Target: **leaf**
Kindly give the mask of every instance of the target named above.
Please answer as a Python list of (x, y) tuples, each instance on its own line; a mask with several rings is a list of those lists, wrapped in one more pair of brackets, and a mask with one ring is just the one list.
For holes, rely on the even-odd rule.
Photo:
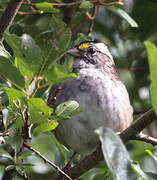
[(42, 112), (48, 115), (51, 115), (53, 113), (53, 109), (48, 106), (43, 99), (39, 98), (30, 98), (28, 101), (28, 102), (30, 109)]
[(58, 122), (56, 121), (48, 121), (50, 122), (43, 123), (39, 125), (35, 128), (33, 132), (35, 135), (41, 132), (45, 132), (50, 131), (54, 129), (58, 126)]
[(23, 54), (24, 58), (25, 56), (26, 62), (24, 63), (28, 63), (27, 64), (32, 71), (37, 73), (41, 64), (43, 60), (41, 53), (41, 49), (40, 48), (33, 39), (32, 37), (26, 34), (24, 34), (23, 36), (22, 34), (21, 41), (21, 50)]
[[(45, 49), (49, 49), (44, 54), (45, 56), (43, 61), (40, 67), (39, 74), (40, 75), (45, 74), (43, 75), (47, 74), (47, 71), (51, 69), (55, 62), (60, 59), (64, 54), (65, 56), (66, 51), (69, 46), (71, 38), (71, 32), (70, 28), (68, 28), (66, 24), (60, 19), (55, 17), (56, 16), (52, 16), (52, 20), (50, 23), (51, 28), (51, 32), (49, 32), (50, 36), (46, 43), (47, 43), (47, 48)], [(43, 43), (44, 45), (44, 42)]]
[(21, 38), (19, 37), (14, 34), (10, 34), (6, 33), (5, 35), (5, 39), (6, 41), (10, 46), (13, 50), (15, 57), (15, 65), (20, 71), (26, 79), (31, 79), (32, 75), (32, 73), (27, 64), (27, 62), (22, 53), (21, 48)]
[(18, 159), (25, 159), (25, 158), (30, 156), (34, 153), (29, 151), (29, 150), (25, 150), (21, 152), (18, 154)]
[(122, 180), (120, 179), (130, 180), (130, 158), (128, 153), (123, 143), (117, 134), (112, 130), (108, 128), (101, 127), (95, 130), (97, 131), (95, 131), (99, 136), (100, 142), (101, 140), (101, 145), (104, 158), (107, 164), (107, 165), (112, 173), (113, 177), (113, 180)]
[(23, 59), (24, 58), (20, 47), (21, 45), (21, 38), (15, 35), (16, 34), (11, 34), (5, 33), (4, 37), (6, 42), (8, 43), (13, 50), (15, 55), (16, 56), (20, 58), (21, 59)]
[(35, 6), (36, 8), (45, 12), (54, 13), (58, 13), (60, 10), (56, 8), (53, 7), (52, 3), (44, 2), (40, 2), (42, 3), (35, 3)]
[(45, 122), (48, 120), (49, 116), (50, 115), (47, 115), (43, 114), (40, 110), (30, 109), (29, 110), (29, 115), (30, 113), (29, 117), (29, 121), (32, 123), (39, 123), (37, 124)]
[(9, 102), (10, 101), (14, 102), (12, 101), (23, 100), (21, 99), (26, 100), (26, 98), (25, 94), (21, 91), (14, 88), (4, 88), (9, 98)]
[(153, 154), (153, 152), (147, 149), (148, 150), (145, 150), (148, 155), (151, 156), (157, 163), (157, 156)]
[(9, 159), (13, 161), (13, 157), (7, 152), (1, 148), (0, 149), (0, 157), (8, 158)]
[(15, 165), (8, 165), (5, 169), (5, 171), (7, 171), (15, 169)]
[(25, 86), (25, 82), (24, 78), (20, 72), (11, 62), (8, 58), (1, 56), (0, 57), (0, 74), (2, 75), (16, 86), (19, 88), (24, 88)]
[(137, 174), (138, 176), (142, 177), (143, 180), (153, 180), (152, 178), (150, 179), (150, 176), (149, 176), (141, 169), (139, 164), (134, 162), (134, 163), (131, 164), (132, 168)]
[(86, 9), (94, 8), (93, 7), (93, 3), (92, 3), (89, 1), (83, 0), (80, 5), (79, 8)]
[(63, 103), (62, 103), (59, 105), (57, 107), (55, 111), (55, 114), (58, 116), (63, 116), (65, 114), (69, 114), (73, 112), (78, 109), (79, 105), (76, 101), (72, 100), (68, 101), (67, 101)]
[(7, 51), (4, 47), (2, 43), (0, 43), (0, 56), (3, 56), (7, 58), (10, 58), (12, 56), (8, 53), (10, 52), (7, 52)]
[(62, 65), (58, 64), (54, 64), (51, 69), (50, 69), (45, 72), (45, 76), (47, 83), (51, 84), (55, 84), (63, 82), (68, 78), (70, 77), (74, 77), (77, 78), (77, 75), (74, 73), (67, 72)]
[[(32, 37), (26, 34), (24, 34), (20, 37), (17, 36), (13, 34), (7, 34), (6, 32), (5, 37), (5, 39), (8, 44), (10, 45), (13, 50), (16, 57), (16, 61), (15, 62), (17, 67), (21, 67), (19, 68), (23, 75), (28, 75), (29, 72), (35, 72), (33, 73), (37, 74), (40, 67), (42, 63), (43, 59), (41, 54), (41, 50), (39, 46), (36, 43)], [(30, 73), (28, 77), (32, 77), (32, 74)], [(24, 71), (26, 70), (27, 72)]]
[(135, 21), (135, 20), (131, 18), (133, 17), (129, 17), (131, 16), (122, 9), (117, 7), (112, 7), (111, 10), (120, 16), (128, 22), (131, 26), (132, 27), (133, 27), (137, 28), (138, 26), (138, 25)]
[(23, 141), (21, 134), (19, 129), (12, 127), (9, 132), (9, 137), (8, 141), (13, 149), (14, 149), (15, 153), (16, 156), (17, 153), (17, 151), (18, 153), (21, 147), (22, 147)]
[(145, 41), (144, 44), (146, 48), (148, 56), (150, 72), (151, 85), (150, 89), (151, 93), (151, 97), (153, 109), (154, 109), (157, 114), (157, 98), (156, 94), (157, 90), (157, 69), (156, 71), (157, 63), (157, 48), (153, 43), (149, 41)]

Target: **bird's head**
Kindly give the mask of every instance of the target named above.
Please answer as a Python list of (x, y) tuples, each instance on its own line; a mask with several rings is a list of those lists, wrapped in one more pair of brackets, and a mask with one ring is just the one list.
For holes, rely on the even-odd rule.
[[(106, 44), (102, 43), (103, 42), (91, 41), (84, 41), (80, 43), (76, 46), (77, 47), (68, 50), (67, 53), (73, 56), (77, 60), (79, 60), (80, 64), (81, 62), (83, 67), (83, 63), (86, 68), (89, 67), (97, 67), (102, 66), (106, 64), (106, 65), (110, 65), (110, 66), (114, 65), (114, 62), (111, 54)], [(73, 64), (78, 64), (78, 62), (77, 62)]]

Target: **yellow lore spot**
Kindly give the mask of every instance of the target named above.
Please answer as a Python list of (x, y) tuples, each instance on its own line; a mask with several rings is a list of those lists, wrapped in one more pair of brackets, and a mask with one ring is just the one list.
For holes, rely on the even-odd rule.
[(89, 48), (89, 44), (88, 43), (84, 43), (80, 45), (79, 48), (80, 49), (84, 49)]

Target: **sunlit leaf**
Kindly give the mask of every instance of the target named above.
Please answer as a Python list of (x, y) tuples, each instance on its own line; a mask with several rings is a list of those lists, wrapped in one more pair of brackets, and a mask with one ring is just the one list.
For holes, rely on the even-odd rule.
[(42, 111), (38, 109), (31, 109), (30, 107), (29, 112), (29, 121), (32, 123), (38, 123), (39, 124), (40, 123), (47, 122), (47, 121), (49, 117), (49, 115), (42, 113)]
[(71, 113), (78, 109), (79, 105), (76, 101), (72, 100), (68, 101), (67, 101), (63, 103), (62, 103), (59, 105), (57, 107), (55, 111), (55, 113), (58, 117), (59, 116), (66, 114), (69, 114), (70, 116), (70, 112)]
[(45, 11), (43, 12), (55, 13), (59, 12), (59, 9), (54, 8), (52, 4), (53, 3), (46, 2), (42, 2), (40, 3), (35, 3), (35, 7), (40, 10)]
[(153, 43), (149, 41), (145, 41), (144, 43), (146, 47), (148, 56), (150, 70), (151, 86), (151, 95), (152, 105), (156, 113), (157, 113), (157, 94), (156, 96), (157, 88), (157, 68), (156, 70), (157, 64), (157, 48)]
[(15, 101), (20, 100), (24, 99), (23, 100), (26, 98), (25, 94), (21, 91), (14, 88), (4, 88), (8, 96), (10, 101)]
[(58, 122), (56, 121), (49, 121), (45, 123), (43, 123), (41, 124), (36, 127), (33, 132), (35, 134), (37, 134), (41, 132), (45, 132), (53, 130), (58, 126)]
[(99, 136), (99, 138), (101, 142), (102, 150), (105, 161), (106, 161), (107, 165), (112, 173), (113, 177), (113, 180), (119, 180), (121, 179), (130, 180), (130, 174), (131, 170), (130, 165), (131, 165), (130, 160), (130, 158), (126, 148), (125, 147), (119, 136), (112, 130), (108, 128), (101, 127), (97, 129), (96, 128), (96, 132)]
[(153, 152), (148, 149), (146, 150), (145, 150), (148, 155), (151, 156), (157, 163), (157, 158), (156, 154), (155, 156)]
[(46, 114), (51, 115), (53, 113), (53, 109), (48, 106), (45, 101), (40, 98), (30, 98), (28, 101), (28, 102), (30, 109), (35, 110), (37, 110)]

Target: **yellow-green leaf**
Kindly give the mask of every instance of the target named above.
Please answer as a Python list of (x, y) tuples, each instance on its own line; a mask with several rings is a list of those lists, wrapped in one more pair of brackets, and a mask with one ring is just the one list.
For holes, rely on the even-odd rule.
[(149, 63), (150, 72), (151, 86), (150, 88), (151, 92), (152, 105), (156, 113), (157, 113), (157, 48), (153, 43), (149, 41), (145, 41), (144, 43), (147, 51)]

